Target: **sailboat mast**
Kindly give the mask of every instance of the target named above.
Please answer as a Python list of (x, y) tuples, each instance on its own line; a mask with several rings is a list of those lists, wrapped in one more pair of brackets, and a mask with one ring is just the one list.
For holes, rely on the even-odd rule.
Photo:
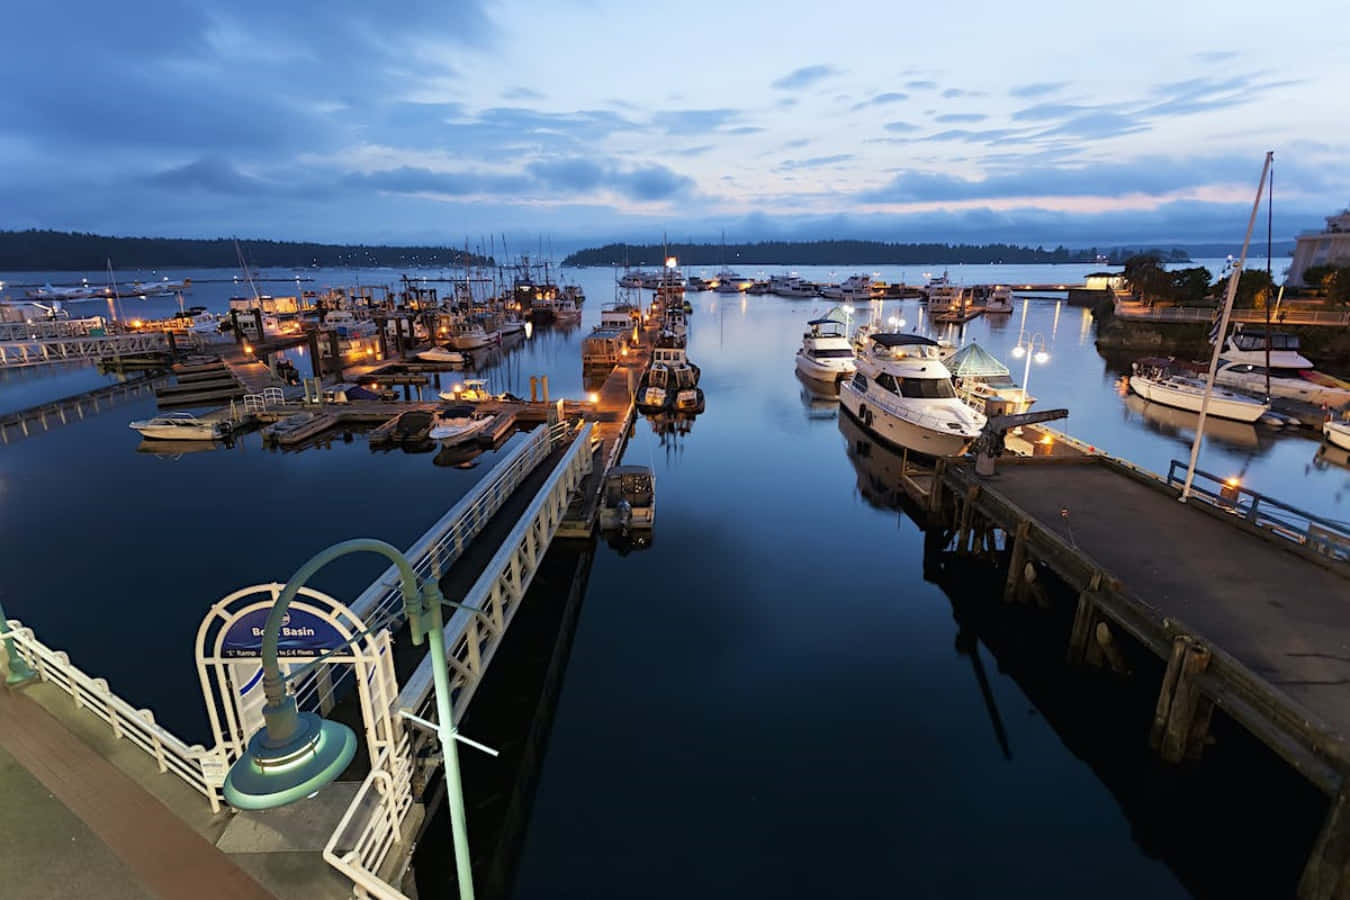
[[(1268, 177), (1267, 208), (1267, 261), (1266, 272), (1268, 279), (1268, 290), (1273, 289), (1272, 264), (1273, 202), (1273, 152)], [(1265, 398), (1268, 403), (1271, 398), (1270, 368), (1271, 340), (1271, 299), (1268, 293), (1264, 303), (1265, 317)]]
[(1185, 503), (1190, 495), (1217, 368), (1228, 326), (1240, 276), (1243, 269), (1270, 168), (1273, 160), (1273, 152), (1267, 152), (1239, 259), (1229, 278), (1224, 305), (1209, 367), (1185, 481), (1179, 501)]

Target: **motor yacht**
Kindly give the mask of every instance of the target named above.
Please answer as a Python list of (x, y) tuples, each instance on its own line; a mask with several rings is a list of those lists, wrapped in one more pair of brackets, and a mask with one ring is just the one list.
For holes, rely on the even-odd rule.
[(1299, 336), (1287, 333), (1271, 332), (1268, 354), (1264, 330), (1244, 330), (1240, 324), (1225, 341), (1215, 379), (1217, 383), (1265, 396), (1267, 386), (1266, 370), (1269, 365), (1269, 390), (1272, 397), (1291, 398), (1339, 409), (1350, 404), (1350, 383), (1316, 371), (1312, 362), (1300, 354)]
[(808, 331), (803, 333), (802, 344), (796, 355), (796, 367), (805, 377), (821, 381), (834, 382), (852, 375), (856, 369), (854, 350), (846, 335), (846, 326), (842, 314), (836, 316), (837, 308), (824, 317), (808, 321)]
[(177, 412), (160, 415), (147, 420), (130, 421), (129, 427), (148, 439), (169, 440), (206, 441), (221, 439), (229, 435), (230, 429), (229, 422), (202, 420), (187, 412)]
[(1350, 421), (1337, 421), (1329, 420), (1323, 423), (1323, 434), (1327, 441), (1339, 448), (1350, 451)]
[(459, 316), (452, 321), (447, 342), (450, 347), (457, 350), (473, 350), (485, 347), (499, 340), (501, 334), (494, 328), (490, 332), (481, 320), (464, 316)]
[(915, 334), (879, 333), (870, 335), (866, 352), (857, 359), (857, 372), (840, 384), (840, 402), (844, 409), (874, 435), (895, 445), (933, 456), (953, 456), (963, 453), (985, 425), (986, 417), (961, 401), (954, 388), (950, 373), (939, 359), (937, 341)]
[[(1172, 359), (1146, 358), (1134, 362), (1128, 382), (1130, 390), (1147, 400), (1192, 412), (1199, 412), (1204, 402), (1205, 382), (1199, 375)], [(1206, 414), (1241, 422), (1254, 423), (1269, 412), (1270, 404), (1223, 388), (1213, 387)]]
[(651, 530), (654, 523), (654, 474), (650, 467), (631, 465), (620, 465), (611, 469), (605, 476), (599, 513), (599, 527), (605, 531), (627, 531), (635, 529)]
[(418, 359), (426, 362), (441, 363), (451, 365), (464, 365), (465, 357), (463, 353), (446, 347), (434, 346), (425, 350), (419, 351), (416, 355)]
[(465, 442), (475, 437), (485, 430), (495, 418), (492, 414), (480, 411), (470, 405), (458, 405), (438, 410), (430, 424), (428, 438), (441, 442), (443, 446), (454, 446)]
[(843, 283), (823, 285), (820, 289), (820, 295), (826, 298), (843, 302), (859, 303), (871, 301), (871, 277), (864, 274), (851, 275)]

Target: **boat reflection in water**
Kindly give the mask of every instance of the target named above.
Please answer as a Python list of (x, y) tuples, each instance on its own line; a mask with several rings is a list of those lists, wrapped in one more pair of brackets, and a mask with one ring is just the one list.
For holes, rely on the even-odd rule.
[(1322, 470), (1333, 466), (1350, 471), (1350, 452), (1324, 441), (1318, 448), (1313, 460), (1314, 467)]
[[(1193, 438), (1199, 419), (1198, 414), (1147, 400), (1132, 392), (1125, 396), (1124, 404), (1131, 413), (1138, 415), (1151, 430), (1162, 435), (1179, 439), (1188, 445)], [(1240, 449), (1261, 449), (1260, 434), (1253, 424), (1207, 415), (1205, 427), (1205, 438)]]
[[(478, 459), (484, 451), (483, 447), (476, 443), (471, 443), (452, 446), (442, 446), (433, 459), (433, 464), (439, 467), (445, 467), (463, 469), (470, 469), (478, 466)], [(434, 449), (439, 443), (432, 440), (430, 449)]]
[(229, 448), (234, 445), (230, 442), (205, 440), (183, 440), (169, 441), (149, 439), (143, 439), (136, 447), (136, 452), (148, 454), (165, 459), (175, 460), (186, 454), (197, 453)]
[(838, 391), (836, 383), (811, 378), (797, 371), (796, 376), (802, 387), (800, 397), (808, 419), (829, 420), (837, 417), (838, 407)]
[(863, 499), (875, 508), (901, 510), (909, 501), (900, 485), (904, 459), (899, 452), (869, 434), (850, 416), (838, 416), (839, 430), (845, 439), (847, 455), (855, 470), (858, 490)]

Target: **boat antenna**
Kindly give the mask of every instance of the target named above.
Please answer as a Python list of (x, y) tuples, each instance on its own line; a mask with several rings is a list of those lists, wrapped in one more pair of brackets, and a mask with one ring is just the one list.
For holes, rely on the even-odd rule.
[(1224, 304), (1209, 367), (1196, 430), (1184, 485), (1179, 500), (1184, 503), (1189, 499), (1197, 463), (1217, 368), (1241, 273), (1243, 269), (1270, 168), (1273, 160), (1273, 152), (1267, 152), (1239, 258), (1229, 277)]

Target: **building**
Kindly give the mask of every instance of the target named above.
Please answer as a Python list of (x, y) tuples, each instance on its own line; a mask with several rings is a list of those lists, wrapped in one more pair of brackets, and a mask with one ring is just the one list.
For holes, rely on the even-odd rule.
[(1301, 286), (1303, 273), (1310, 267), (1325, 265), (1339, 265), (1350, 266), (1350, 208), (1339, 214), (1326, 218), (1327, 228), (1321, 232), (1310, 232), (1298, 235), (1292, 263), (1287, 273), (1287, 283), (1291, 286)]

